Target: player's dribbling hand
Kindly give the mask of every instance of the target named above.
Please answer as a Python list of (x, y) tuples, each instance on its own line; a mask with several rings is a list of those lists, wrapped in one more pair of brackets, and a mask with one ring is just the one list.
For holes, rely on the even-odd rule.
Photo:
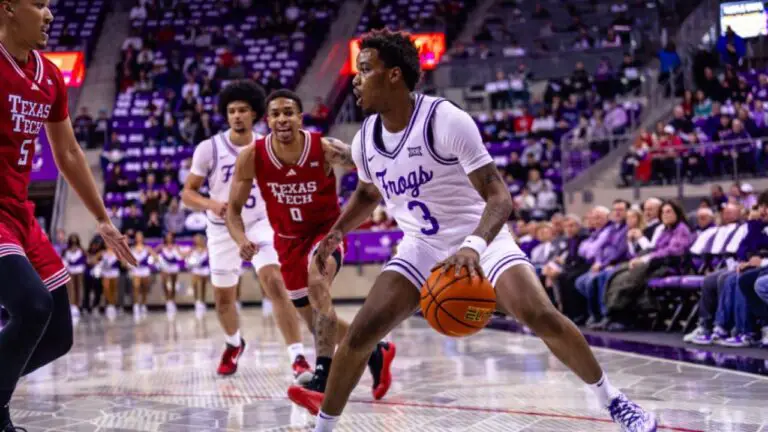
[(258, 253), (259, 249), (257, 245), (250, 241), (248, 241), (240, 245), (240, 257), (245, 261), (251, 261), (256, 253)]
[(137, 259), (134, 257), (128, 244), (127, 237), (120, 232), (109, 220), (98, 224), (97, 231), (103, 239), (107, 246), (113, 250), (119, 260), (132, 266), (137, 266)]
[(453, 255), (434, 266), (431, 270), (432, 272), (442, 267), (443, 273), (447, 272), (453, 266), (456, 275), (459, 276), (462, 268), (467, 268), (471, 278), (481, 277), (481, 278), (485, 277), (480, 262), (480, 255), (473, 249), (465, 247), (460, 249)]
[(225, 202), (215, 202), (212, 207), (211, 209), (213, 213), (217, 215), (219, 217), (224, 218), (226, 215), (227, 209), (227, 205), (229, 205)]
[(340, 246), (343, 239), (343, 234), (338, 231), (331, 231), (318, 245), (315, 255), (316, 264), (318, 269), (322, 275), (326, 276), (326, 264), (328, 259), (335, 250)]

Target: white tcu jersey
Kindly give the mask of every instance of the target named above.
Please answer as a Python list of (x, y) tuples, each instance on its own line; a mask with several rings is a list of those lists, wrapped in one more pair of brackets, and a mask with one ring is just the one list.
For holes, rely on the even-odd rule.
[[(229, 129), (199, 143), (194, 152), (191, 173), (195, 175), (207, 178), (210, 198), (220, 202), (228, 202), (231, 185), (234, 174), (236, 159), (242, 148), (233, 145), (229, 139)], [(255, 180), (249, 198), (244, 206), (242, 214), (244, 222), (247, 225), (258, 220), (266, 218), (266, 208)], [(207, 211), (209, 224), (224, 225), (225, 221), (211, 211)], [(260, 138), (255, 134), (254, 139)]]
[(485, 202), (470, 182), (467, 174), (493, 161), (486, 149), (474, 120), (465, 112), (444, 99), (415, 94), (414, 112), (406, 129), (396, 134), (385, 131), (379, 115), (368, 116), (352, 143), (352, 153), (361, 181), (375, 184), (385, 201), (389, 215), (393, 216), (407, 236), (419, 238), (436, 248), (455, 247), (476, 229), (485, 207)]

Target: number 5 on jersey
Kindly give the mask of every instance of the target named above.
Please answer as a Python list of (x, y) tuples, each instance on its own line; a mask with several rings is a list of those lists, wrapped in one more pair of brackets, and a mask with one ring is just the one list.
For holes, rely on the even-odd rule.
[(34, 145), (34, 139), (28, 139), (23, 141), (20, 150), (20, 157), (18, 161), (18, 166), (26, 166), (28, 162), (31, 150), (30, 147)]

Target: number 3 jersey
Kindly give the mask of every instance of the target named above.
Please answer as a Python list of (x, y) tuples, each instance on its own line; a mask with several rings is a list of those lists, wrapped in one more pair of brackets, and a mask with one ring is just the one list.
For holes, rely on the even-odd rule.
[(46, 122), (61, 122), (68, 118), (68, 107), (67, 90), (59, 70), (55, 65), (36, 51), (31, 51), (26, 62), (21, 62), (11, 56), (2, 44), (0, 44), (0, 173), (0, 205), (6, 208), (13, 206), (20, 208), (21, 204), (27, 200), (30, 174), (35, 164), (42, 162), (35, 158), (38, 135)]
[(340, 214), (340, 209), (336, 187), (336, 178), (333, 171), (326, 172), (325, 157), (320, 134), (312, 133), (303, 130), (299, 132), (304, 136), (304, 149), (296, 164), (284, 164), (277, 156), (273, 147), (279, 145), (270, 134), (255, 143), (255, 170), (257, 182), (266, 203), (267, 212), (273, 229), (278, 236), (289, 238), (315, 237), (319, 231), (326, 235), (328, 229), (334, 224)]
[[(194, 152), (191, 173), (207, 179), (210, 198), (216, 201), (225, 203), (229, 201), (229, 193), (234, 176), (236, 159), (239, 153), (246, 146), (240, 147), (236, 146), (229, 140), (229, 129), (199, 143)], [(266, 217), (265, 203), (262, 199), (258, 188), (254, 182), (251, 193), (243, 208), (242, 213), (243, 220), (246, 226)], [(209, 224), (225, 226), (225, 220), (208, 209), (207, 214)]]
[(414, 110), (406, 129), (393, 134), (386, 130), (379, 115), (369, 116), (363, 123), (352, 144), (352, 153), (360, 181), (375, 184), (386, 204), (387, 212), (395, 218), (400, 228), (409, 236), (421, 239), (434, 248), (443, 249), (457, 246), (477, 228), (486, 204), (466, 175), (493, 161), (484, 145), (475, 121), (465, 112), (446, 100), (414, 93)]

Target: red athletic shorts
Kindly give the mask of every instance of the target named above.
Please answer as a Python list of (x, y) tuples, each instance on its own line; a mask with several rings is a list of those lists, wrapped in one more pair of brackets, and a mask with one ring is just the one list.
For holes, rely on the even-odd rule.
[[(278, 255), (281, 266), (281, 272), (291, 299), (298, 308), (308, 305), (308, 283), (310, 260), (314, 254), (317, 246), (327, 234), (328, 229), (322, 229), (312, 235), (296, 238), (282, 236), (276, 233), (274, 237), (274, 245)], [(337, 273), (342, 265), (345, 247), (343, 242), (333, 255), (337, 260)]]
[(29, 202), (24, 205), (8, 205), (0, 204), (0, 257), (11, 255), (18, 255), (25, 256), (31, 264), (47, 288), (52, 291), (64, 285), (70, 280), (70, 276), (65, 267), (61, 257), (57, 253), (51, 243), (34, 216), (34, 205)]

